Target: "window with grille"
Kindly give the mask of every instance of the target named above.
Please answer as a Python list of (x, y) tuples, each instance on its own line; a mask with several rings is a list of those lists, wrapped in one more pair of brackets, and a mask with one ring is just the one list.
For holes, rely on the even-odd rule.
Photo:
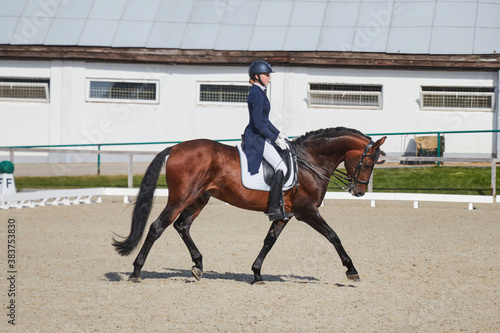
[(342, 108), (371, 109), (382, 109), (382, 85), (367, 85), (345, 84), (309, 83), (308, 100), (308, 104), (311, 106), (320, 106)]
[(22, 101), (45, 102), (49, 102), (49, 79), (25, 78), (0, 78), (0, 101)]
[(421, 110), (446, 110), (469, 111), (492, 111), (494, 104), (494, 87), (450, 87), (428, 86), (421, 86), (420, 106)]
[(150, 103), (158, 103), (158, 82), (144, 81), (116, 81), (94, 80), (88, 80), (88, 100), (93, 101), (123, 102)]
[(219, 84), (200, 83), (199, 88), (199, 102), (204, 103), (246, 103), (247, 101), (248, 94), (251, 88), (248, 84)]

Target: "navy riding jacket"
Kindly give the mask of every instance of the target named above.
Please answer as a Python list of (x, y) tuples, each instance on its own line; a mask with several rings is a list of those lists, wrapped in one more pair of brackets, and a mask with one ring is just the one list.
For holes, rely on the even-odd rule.
[(252, 174), (257, 173), (263, 158), (263, 153), (265, 141), (268, 138), (273, 144), (278, 137), (279, 131), (269, 120), (270, 104), (265, 92), (259, 85), (253, 85), (249, 93), (247, 100), (249, 115), (249, 123), (245, 129), (244, 134), (245, 154), (246, 152), (248, 163), (248, 171)]

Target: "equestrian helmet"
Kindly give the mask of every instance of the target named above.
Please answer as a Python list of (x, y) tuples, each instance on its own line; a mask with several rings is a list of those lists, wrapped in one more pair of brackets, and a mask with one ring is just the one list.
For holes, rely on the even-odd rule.
[(259, 75), (263, 73), (273, 73), (273, 71), (270, 65), (264, 60), (256, 60), (251, 64), (249, 68), (248, 73), (251, 78), (255, 75)]

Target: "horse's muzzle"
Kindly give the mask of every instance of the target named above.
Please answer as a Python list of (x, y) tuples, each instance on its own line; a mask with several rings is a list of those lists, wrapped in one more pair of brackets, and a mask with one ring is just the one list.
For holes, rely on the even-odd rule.
[(356, 197), (360, 197), (364, 196), (365, 192), (364, 190), (358, 189), (358, 186), (355, 186), (349, 190), (350, 194)]

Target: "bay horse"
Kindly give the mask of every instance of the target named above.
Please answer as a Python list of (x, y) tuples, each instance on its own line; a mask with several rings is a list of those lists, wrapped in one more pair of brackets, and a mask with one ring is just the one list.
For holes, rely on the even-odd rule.
[[(190, 227), (212, 196), (241, 209), (267, 212), (269, 192), (245, 189), (242, 184), (238, 148), (207, 139), (199, 139), (183, 142), (168, 148), (157, 154), (149, 166), (141, 183), (132, 216), (131, 230), (128, 236), (118, 240), (113, 237), (113, 245), (120, 255), (128, 255), (138, 246), (145, 229), (151, 209), (158, 178), (165, 160), (166, 179), (169, 191), (167, 204), (156, 220), (151, 224), (145, 241), (133, 264), (134, 270), (128, 280), (139, 283), (141, 270), (152, 246), (172, 222), (188, 249), (194, 264), (191, 271), (196, 280), (201, 279), (203, 271), (202, 256), (190, 235)], [(374, 142), (367, 136), (356, 130), (342, 127), (336, 127), (309, 132), (288, 143), (299, 161), (298, 174), (299, 185), (284, 193), (286, 211), (294, 214), (297, 219), (306, 223), (325, 237), (332, 243), (339, 255), (342, 263), (347, 269), (346, 274), (348, 279), (358, 282), (359, 276), (350, 258), (344, 249), (338, 236), (327, 224), (318, 211), (326, 192), (330, 178), (340, 163), (344, 161), (346, 190), (354, 196), (364, 195), (374, 166), (380, 154), (380, 146), (385, 142), (386, 136)], [(252, 284), (264, 284), (261, 274), (262, 263), (288, 221), (279, 220), (272, 223), (261, 250), (252, 266), (254, 277)]]

